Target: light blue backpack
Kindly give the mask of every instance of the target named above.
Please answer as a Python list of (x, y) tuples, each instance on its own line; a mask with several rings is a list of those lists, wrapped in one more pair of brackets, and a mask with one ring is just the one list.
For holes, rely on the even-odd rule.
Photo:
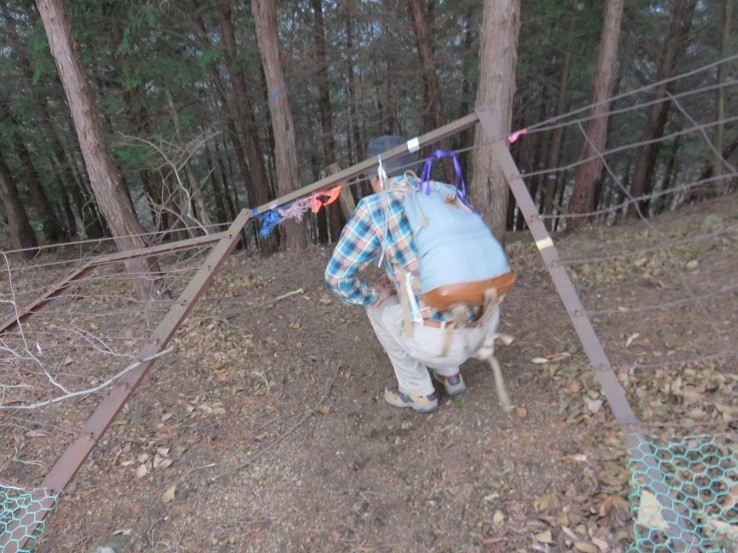
[[(418, 256), (420, 296), (425, 304), (442, 311), (461, 305), (471, 307), (485, 304), (492, 289), (497, 299), (513, 286), (515, 279), (502, 246), (489, 229), (482, 218), (467, 202), (465, 185), (457, 158), (452, 152), (437, 150), (426, 160), (420, 182), (415, 178), (405, 178), (404, 206)], [(429, 180), (433, 161), (449, 155), (453, 157), (457, 175), (455, 186)]]

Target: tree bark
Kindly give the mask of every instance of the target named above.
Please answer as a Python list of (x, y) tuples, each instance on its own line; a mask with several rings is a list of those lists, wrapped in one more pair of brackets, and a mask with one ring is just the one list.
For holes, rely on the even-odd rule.
[[(323, 15), (322, 0), (312, 0), (312, 7), (314, 12), (315, 22), (316, 57), (317, 65), (316, 69), (319, 93), (319, 108), (322, 134), (321, 132), (324, 157), (324, 166), (327, 167), (336, 162), (336, 150), (333, 126), (332, 107), (330, 97), (330, 87), (328, 71), (328, 64)], [(325, 215), (330, 227), (330, 242), (337, 242), (345, 221), (342, 216), (339, 203), (335, 203), (325, 207)]]
[(38, 243), (34, 232), (31, 226), (16, 185), (12, 178), (8, 167), (0, 151), (0, 194), (5, 204), (8, 223), (8, 229), (11, 248), (25, 250), (23, 256), (32, 257), (37, 251)]
[[(432, 42), (428, 22), (428, 18), (421, 5), (420, 0), (406, 0), (410, 14), (419, 57), (421, 62), (422, 74), (427, 104), (424, 110), (424, 125), (423, 132), (427, 132), (447, 124), (443, 113), (442, 96), (433, 58)], [(453, 183), (455, 176), (453, 161), (450, 157), (442, 158), (442, 163), (447, 182)], [(440, 148), (447, 151), (451, 151), (451, 143), (449, 138), (445, 138), (439, 142)]]
[[(78, 231), (75, 216), (71, 204), (66, 184), (64, 180), (61, 176), (62, 172), (58, 166), (56, 166), (54, 174), (57, 184), (59, 197), (66, 222), (66, 226), (68, 238), (69, 239), (78, 235)], [(54, 167), (54, 163), (52, 158), (51, 162), (51, 166)]]
[(354, 158), (349, 160), (353, 163), (357, 163), (365, 158), (365, 147), (361, 135), (358, 123), (358, 118), (356, 104), (356, 94), (353, 51), (353, 24), (350, 11), (350, 3), (346, 2), (344, 10), (344, 18), (346, 33), (346, 42), (347, 60), (346, 62), (347, 96), (349, 111), (349, 123), (348, 136), (352, 143), (355, 154)]
[[(240, 202), (235, 185), (233, 188), (233, 195), (228, 182), (232, 181), (228, 177), (217, 140), (213, 140), (214, 152), (213, 152), (224, 189), (226, 197), (226, 201), (231, 219), (235, 219), (235, 218), (240, 210)], [(225, 148), (225, 140), (223, 143)]]
[[(713, 159), (713, 174), (717, 176), (721, 175), (723, 171), (723, 159), (719, 154), (723, 151), (725, 125), (723, 121), (725, 117), (725, 101), (726, 63), (720, 63), (717, 68), (716, 115), (717, 122), (713, 141), (716, 153)], [(735, 0), (724, 0), (722, 14), (722, 31), (720, 45), (720, 58), (724, 58), (728, 56), (730, 45), (732, 23), (733, 5)], [(724, 187), (727, 191), (727, 181)]]
[[(148, 114), (146, 108), (142, 105), (136, 106), (137, 100), (140, 94), (140, 87), (124, 90), (122, 95), (126, 108), (128, 118), (134, 126), (139, 134), (148, 137), (151, 135), (151, 127)], [(157, 211), (161, 203), (161, 196), (159, 188), (155, 184), (155, 178), (151, 170), (147, 168), (140, 168), (138, 174), (145, 193), (148, 200), (148, 204), (152, 219), (157, 219)], [(162, 231), (164, 227), (157, 227), (156, 231)]]
[[(660, 146), (659, 140), (663, 135), (671, 104), (667, 98), (671, 94), (673, 82), (658, 85), (654, 91), (654, 98), (656, 102), (651, 106), (642, 138), (642, 142), (648, 142), (639, 148), (630, 189), (631, 196), (636, 197), (651, 193), (656, 162)], [(669, 31), (663, 48), (657, 81), (667, 80), (673, 73), (677, 59), (686, 41), (694, 12), (697, 0), (676, 0)], [(636, 202), (627, 212), (630, 217), (647, 216), (649, 202), (645, 200)]]
[[(263, 64), (263, 68), (268, 89), (269, 106), (275, 143), (275, 156), (278, 194), (281, 196), (298, 189), (300, 185), (300, 177), (296, 151), (294, 126), (284, 77), (280, 60), (280, 51), (277, 30), (277, 13), (276, 0), (252, 0), (251, 6), (256, 28), (257, 41)], [(305, 224), (290, 220), (281, 225), (285, 248), (289, 250), (304, 250), (308, 243)]]
[(33, 156), (26, 146), (16, 133), (13, 139), (16, 152), (21, 164), (26, 177), (26, 182), (32, 194), (37, 213), (41, 221), (44, 235), (48, 244), (69, 238), (67, 230), (62, 224), (42, 184), (41, 179), (33, 163)]
[[(617, 56), (624, 6), (624, 0), (613, 0), (607, 3), (599, 49), (599, 58), (594, 80), (594, 91), (585, 140), (581, 157), (584, 161), (577, 171), (572, 196), (569, 203), (569, 213), (574, 214), (583, 214), (593, 211), (593, 204), (595, 189), (603, 168), (603, 161), (598, 155), (605, 147), (608, 128), (608, 114), (610, 106), (610, 98), (616, 72)], [(588, 223), (591, 218), (575, 217), (567, 221), (567, 228), (572, 231)]]
[[(236, 118), (248, 162), (248, 175), (244, 175), (244, 182), (248, 197), (248, 203), (252, 208), (267, 204), (273, 197), (270, 190), (261, 146), (258, 139), (259, 133), (255, 117), (251, 98), (248, 93), (247, 81), (242, 70), (237, 68), (236, 57), (236, 37), (232, 19), (232, 0), (216, 0), (219, 13), (224, 55), (230, 76), (235, 103)], [(267, 253), (275, 251), (278, 246), (277, 235), (273, 233), (270, 237), (261, 241), (262, 250)]]
[[(100, 118), (88, 83), (83, 71), (77, 45), (72, 36), (70, 26), (62, 0), (37, 0), (37, 5), (62, 82), (92, 187), (100, 208), (114, 236), (115, 242), (120, 250), (146, 247), (142, 237), (144, 230), (138, 220), (134, 209), (123, 187), (120, 175), (113, 163), (102, 129)], [(137, 276), (132, 278), (137, 294), (143, 299), (148, 298), (151, 284), (145, 276), (148, 272), (147, 263), (141, 260), (127, 262), (128, 269)]]
[[(559, 178), (558, 172), (554, 172), (560, 163), (565, 127), (564, 125), (558, 125), (553, 133), (547, 164), (546, 183), (544, 189), (543, 211), (545, 217), (553, 215), (553, 211)], [(568, 25), (569, 31), (563, 56), (555, 114), (556, 118), (566, 111), (566, 98), (568, 89), (571, 65), (573, 40), (575, 35), (574, 28), (574, 18), (572, 17)], [(544, 221), (549, 232), (553, 230), (554, 218), (548, 218)]]
[[(473, 20), (474, 7), (470, 5), (465, 12), (464, 18), (465, 22), (464, 33), (464, 56), (462, 62), (463, 79), (461, 88), (462, 100), (460, 104), (460, 109), (458, 117), (463, 117), (469, 114), (472, 109), (473, 96), (473, 86), (471, 75), (473, 64), (472, 47), (476, 24)], [(469, 128), (457, 135), (458, 138), (456, 144), (458, 148), (466, 147), (472, 142), (473, 136), (473, 129)], [(470, 155), (462, 155), (460, 159), (461, 168), (464, 175), (468, 174)]]
[[(520, 25), (520, 0), (485, 0), (482, 25), (480, 32), (480, 73), (476, 99), (476, 105), (486, 104), (496, 117), (499, 127), (493, 130), (493, 139), (505, 140), (509, 133), (512, 119), (512, 101), (515, 89), (515, 67), (517, 59), (517, 44)], [(491, 146), (485, 143), (484, 133), (478, 130), (475, 136), (472, 183), (470, 189), (471, 200), (498, 239), (504, 241), (505, 233), (508, 187), (503, 173), (493, 154)]]
[(12, 126), (11, 137), (13, 148), (20, 162), (26, 178), (25, 181), (33, 197), (37, 213), (42, 225), (43, 233), (47, 243), (53, 243), (65, 238), (67, 235), (41, 182), (41, 178), (37, 172), (33, 163), (33, 156), (18, 132), (20, 124), (11, 112), (10, 107), (4, 98), (0, 98), (0, 118), (5, 120)]
[[(539, 172), (543, 170), (544, 162), (544, 147), (548, 134), (546, 133), (537, 133), (534, 140), (534, 144), (531, 171), (539, 173), (530, 178), (528, 186), (530, 196), (535, 204), (542, 179), (545, 176)], [(537, 121), (541, 121), (545, 120), (548, 106), (548, 84), (544, 80), (541, 85), (541, 94)], [(515, 230), (520, 231), (525, 230), (526, 226), (525, 219), (523, 213), (519, 209), (515, 223)]]
[(224, 223), (232, 219), (226, 209), (227, 195), (222, 184), (219, 180), (218, 176), (214, 168), (210, 149), (207, 140), (204, 145), (205, 151), (205, 159), (208, 177), (212, 185), (213, 195), (216, 211), (216, 215), (218, 223)]
[[(184, 154), (183, 166), (187, 180), (189, 192), (186, 196), (190, 198), (196, 209), (196, 221), (203, 227), (203, 231), (207, 234), (212, 223), (209, 216), (199, 184), (192, 168), (190, 160), (194, 152), (185, 151)], [(185, 148), (186, 144), (182, 134), (178, 115), (171, 94), (166, 90), (166, 96), (171, 117), (174, 125), (175, 135), (181, 148)], [(178, 173), (179, 168), (174, 167), (175, 172), (175, 176), (179, 182), (180, 180)], [(185, 183), (181, 183), (183, 187)], [(190, 207), (188, 204), (188, 212)]]

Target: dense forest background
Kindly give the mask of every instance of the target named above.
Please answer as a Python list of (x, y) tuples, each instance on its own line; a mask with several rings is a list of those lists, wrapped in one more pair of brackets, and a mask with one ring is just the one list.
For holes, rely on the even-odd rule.
[[(264, 37), (270, 23), (260, 1), (226, 0), (66, 0), (64, 4), (110, 149), (125, 190), (145, 231), (171, 239), (185, 234), (164, 231), (194, 227), (206, 230), (232, 220), (241, 208), (257, 206), (280, 195), (274, 128), (268, 100), (285, 99), (291, 112), (298, 179), (303, 185), (321, 178), (332, 163), (344, 168), (363, 159), (367, 140), (384, 133), (412, 137), (472, 112), (478, 101), (484, 2), (480, 0), (339, 0), (282, 0), (276, 14), (278, 53), (286, 89), (275, 87), (265, 69)], [(680, 193), (653, 196), (639, 203), (644, 216), (733, 190), (738, 101), (733, 93), (737, 56), (731, 0), (628, 0), (624, 6), (607, 118), (606, 167), (599, 166), (588, 212), (597, 211), (600, 221), (612, 223), (629, 212), (619, 208), (628, 194), (638, 197), (672, 189)], [(1, 246), (14, 248), (107, 236), (110, 232), (93, 192), (56, 65), (36, 5), (26, 0), (0, 0), (0, 172), (3, 224), (15, 227), (19, 216), (31, 224), (24, 237), (12, 236)], [(562, 228), (583, 155), (607, 3), (593, 0), (521, 1), (511, 128), (531, 131), (510, 147), (530, 190), (551, 228)], [(336, 206), (307, 221), (310, 239), (329, 243), (340, 231), (343, 216)], [(472, 187), (473, 130), (451, 139)], [(505, 221), (507, 230), (525, 228), (512, 200)], [(361, 183), (350, 189), (357, 196), (367, 191)]]

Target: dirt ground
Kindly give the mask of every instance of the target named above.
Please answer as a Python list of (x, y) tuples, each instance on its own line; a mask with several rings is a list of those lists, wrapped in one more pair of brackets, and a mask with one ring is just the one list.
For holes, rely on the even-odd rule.
[[(462, 366), (469, 390), (457, 400), (444, 397), (439, 411), (426, 415), (389, 408), (382, 400), (383, 387), (393, 383), (391, 368), (362, 309), (343, 306), (326, 292), (321, 278), (331, 248), (315, 247), (301, 254), (235, 255), (175, 339), (175, 352), (157, 364), (60, 501), (35, 551), (46, 553), (96, 551), (104, 543), (117, 552), (409, 552), (548, 551), (623, 552), (632, 541), (627, 461), (621, 433), (601, 395), (576, 334), (527, 233), (511, 237), (508, 248), (519, 282), (503, 303), (500, 330), (516, 339), (497, 351), (515, 409), (507, 414), (499, 406), (491, 370), (476, 360)], [(738, 343), (737, 247), (738, 197), (710, 202), (656, 219), (650, 229), (642, 223), (598, 229), (556, 240), (563, 259), (585, 259), (570, 266), (573, 278), (636, 413), (655, 431), (677, 434), (694, 423), (711, 425), (709, 431), (735, 432), (738, 412), (738, 373), (733, 356), (723, 354)], [(669, 387), (676, 377), (701, 396), (693, 403)], [(723, 218), (718, 232), (702, 227), (709, 213)], [(45, 459), (31, 476), (42, 476), (55, 459)], [(702, 380), (715, 377), (722, 385), (700, 387)], [(681, 305), (692, 292), (702, 300)]]

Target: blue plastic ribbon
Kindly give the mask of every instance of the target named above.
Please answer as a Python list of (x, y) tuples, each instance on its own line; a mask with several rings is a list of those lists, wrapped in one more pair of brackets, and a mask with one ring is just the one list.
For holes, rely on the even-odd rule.
[(268, 210), (261, 215), (262, 225), (259, 235), (263, 238), (268, 237), (274, 229), (280, 224), (283, 219), (276, 211), (272, 210)]

